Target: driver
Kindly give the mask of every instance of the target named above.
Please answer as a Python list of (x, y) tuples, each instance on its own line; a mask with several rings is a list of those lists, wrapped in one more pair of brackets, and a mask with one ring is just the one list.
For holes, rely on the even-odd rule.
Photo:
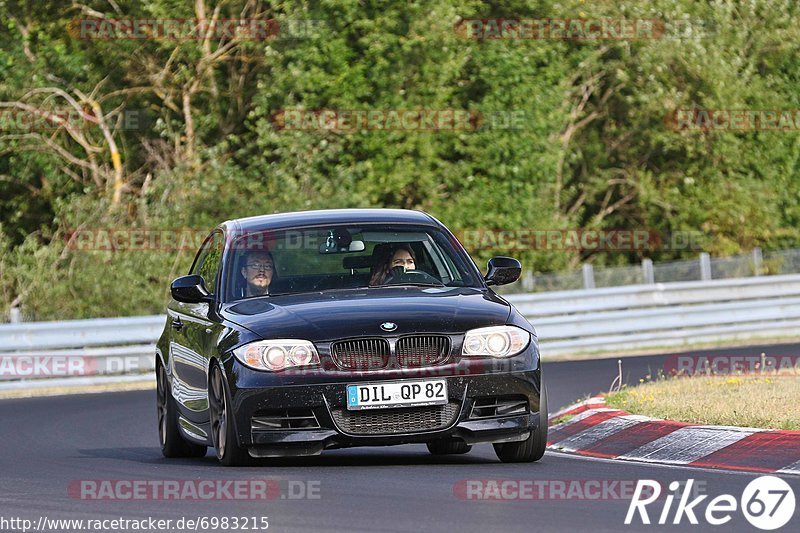
[(392, 277), (392, 270), (397, 267), (403, 268), (403, 272), (416, 269), (416, 263), (415, 254), (412, 248), (407, 244), (398, 244), (389, 248), (384, 256), (386, 259), (378, 263), (374, 268), (374, 272), (370, 281), (370, 286), (375, 286), (384, 284), (388, 279)]
[(269, 294), (269, 286), (272, 280), (274, 271), (274, 261), (271, 254), (267, 251), (250, 252), (246, 255), (241, 272), (246, 281), (245, 297), (261, 296)]

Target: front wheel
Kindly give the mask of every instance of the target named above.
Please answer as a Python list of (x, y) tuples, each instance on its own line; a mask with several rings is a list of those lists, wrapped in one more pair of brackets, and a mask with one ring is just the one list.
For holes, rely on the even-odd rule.
[(539, 416), (539, 424), (536, 430), (532, 431), (530, 436), (525, 440), (520, 442), (500, 443), (493, 444), (496, 454), (501, 461), (509, 463), (518, 462), (532, 462), (537, 461), (542, 458), (546, 450), (548, 429), (548, 418), (546, 389), (542, 382)]
[(209, 391), (209, 404), (212, 440), (215, 448), (217, 458), (224, 466), (236, 466), (249, 464), (251, 459), (245, 448), (239, 445), (234, 428), (230, 395), (221, 370), (218, 366), (214, 366), (211, 372)]
[(202, 457), (206, 455), (207, 447), (188, 442), (183, 437), (178, 426), (178, 418), (177, 407), (170, 391), (167, 376), (163, 365), (159, 363), (157, 370), (157, 406), (159, 435), (162, 453), (166, 458), (189, 457)]

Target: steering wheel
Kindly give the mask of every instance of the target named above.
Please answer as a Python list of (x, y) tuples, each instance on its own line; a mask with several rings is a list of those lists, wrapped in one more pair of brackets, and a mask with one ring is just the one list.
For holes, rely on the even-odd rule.
[(439, 285), (443, 285), (441, 281), (435, 277), (422, 270), (403, 270), (402, 266), (392, 267), (389, 275), (383, 283), (390, 284), (415, 283), (427, 283)]

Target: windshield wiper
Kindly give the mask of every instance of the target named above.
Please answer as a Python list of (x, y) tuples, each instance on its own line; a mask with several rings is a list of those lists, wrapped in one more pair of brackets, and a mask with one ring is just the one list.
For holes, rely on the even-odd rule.
[(411, 282), (404, 282), (402, 283), (396, 283), (377, 285), (374, 287), (393, 287), (408, 286), (431, 287), (445, 287), (445, 285), (440, 283)]

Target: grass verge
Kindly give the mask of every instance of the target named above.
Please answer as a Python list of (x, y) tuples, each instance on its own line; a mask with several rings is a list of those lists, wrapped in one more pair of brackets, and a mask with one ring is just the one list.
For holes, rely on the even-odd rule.
[(610, 394), (607, 398), (607, 406), (650, 417), (693, 423), (773, 429), (800, 430), (800, 374), (777, 374), (767, 375), (745, 375), (674, 377), (648, 382)]

